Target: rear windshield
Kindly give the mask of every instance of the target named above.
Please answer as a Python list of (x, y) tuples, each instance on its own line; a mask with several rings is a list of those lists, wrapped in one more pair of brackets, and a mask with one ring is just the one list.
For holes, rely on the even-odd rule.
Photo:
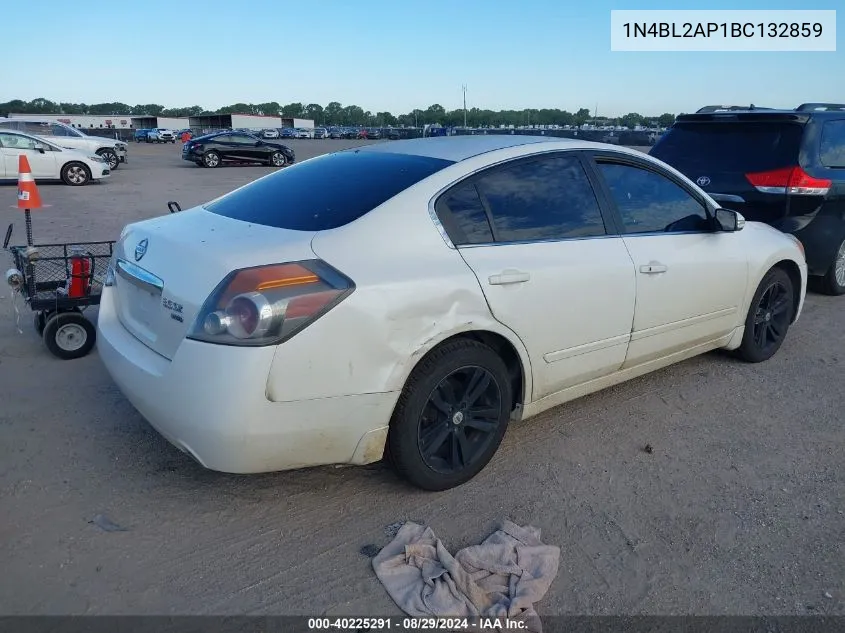
[(261, 179), (203, 206), (206, 210), (234, 219), (288, 230), (317, 231), (333, 229), (352, 222), (405, 189), (453, 163), (446, 160), (385, 152), (344, 151), (313, 159), (284, 169), (271, 176)]
[(769, 170), (797, 164), (803, 128), (800, 124), (784, 122), (763, 123), (759, 122), (737, 123), (676, 123), (658, 142), (650, 151), (651, 155), (680, 169), (701, 167), (706, 168), (718, 167), (720, 172), (739, 171), (744, 173)]

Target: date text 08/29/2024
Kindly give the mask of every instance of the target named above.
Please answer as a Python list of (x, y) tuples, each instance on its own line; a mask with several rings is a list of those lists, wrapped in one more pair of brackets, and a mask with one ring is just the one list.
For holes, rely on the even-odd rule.
[(308, 618), (308, 630), (315, 631), (323, 630), (330, 631), (388, 631), (392, 630), (403, 631), (423, 630), (444, 631), (451, 632), (469, 630), (522, 630), (527, 628), (529, 622), (504, 618), (481, 617), (477, 618), (461, 618), (410, 617), (396, 618), (363, 617), (323, 618)]

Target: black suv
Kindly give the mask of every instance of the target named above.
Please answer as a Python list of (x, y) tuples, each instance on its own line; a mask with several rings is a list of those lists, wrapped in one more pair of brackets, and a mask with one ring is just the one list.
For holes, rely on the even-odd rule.
[(694, 114), (682, 115), (648, 153), (682, 172), (723, 206), (738, 211), (749, 220), (765, 222), (800, 239), (805, 248), (809, 274), (823, 278), (822, 288), (827, 294), (845, 295), (845, 105), (809, 103), (792, 110), (729, 106), (721, 108), (709, 106)]

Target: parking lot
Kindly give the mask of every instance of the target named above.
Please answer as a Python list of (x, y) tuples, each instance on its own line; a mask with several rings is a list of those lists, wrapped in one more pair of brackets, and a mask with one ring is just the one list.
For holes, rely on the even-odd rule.
[[(842, 467), (845, 442), (845, 315), (845, 298), (809, 293), (803, 315), (773, 360), (753, 366), (719, 353), (708, 354), (574, 402), (512, 427), (490, 465), (466, 486), (440, 493), (425, 493), (401, 483), (386, 466), (317, 469), (256, 476), (232, 476), (206, 471), (161, 438), (129, 405), (107, 375), (96, 354), (66, 363), (50, 356), (34, 331), (29, 310), (4, 287), (0, 288), (0, 566), (0, 612), (8, 614), (400, 614), (373, 573), (366, 545), (385, 546), (402, 520), (428, 523), (451, 551), (483, 540), (502, 518), (540, 527), (544, 542), (561, 546), (561, 570), (538, 610), (540, 614), (845, 614), (845, 478)], [(130, 145), (129, 158), (106, 182), (84, 187), (38, 184), (46, 208), (32, 212), (36, 242), (115, 239), (126, 223), (167, 213), (168, 200), (188, 209), (271, 171), (267, 166), (202, 169), (180, 159), (181, 145)], [(363, 143), (358, 141), (289, 140), (299, 159)], [(15, 186), (3, 186), (4, 220), (15, 222), (14, 244), (25, 240), (22, 214), (13, 208)], [(98, 514), (122, 528), (119, 532), (104, 530)]]

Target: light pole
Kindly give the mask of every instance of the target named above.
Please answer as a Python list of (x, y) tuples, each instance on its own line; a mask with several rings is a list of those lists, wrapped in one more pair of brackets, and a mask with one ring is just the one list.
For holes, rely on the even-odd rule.
[(466, 97), (466, 93), (467, 87), (465, 84), (462, 87), (463, 95), (463, 99), (464, 121), (464, 128), (467, 128), (467, 116)]

